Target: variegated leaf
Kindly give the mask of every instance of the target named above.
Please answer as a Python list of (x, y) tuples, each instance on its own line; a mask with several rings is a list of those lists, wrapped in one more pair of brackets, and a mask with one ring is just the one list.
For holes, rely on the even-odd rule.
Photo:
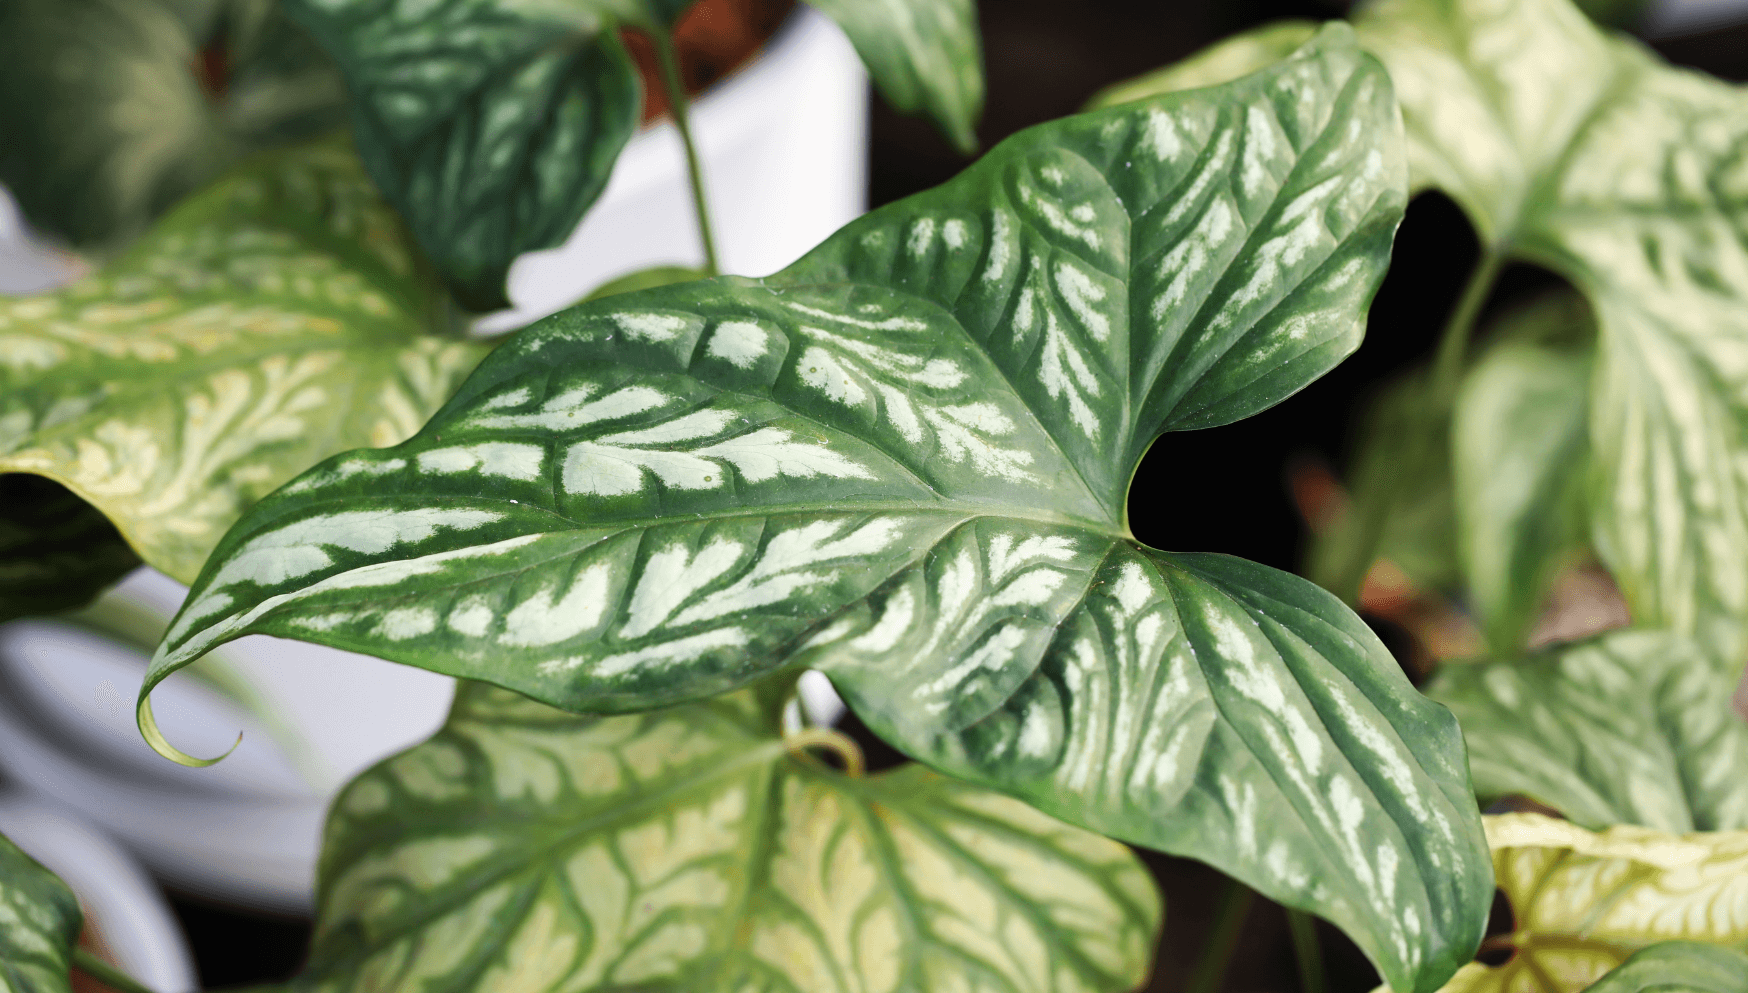
[[(148, 563), (187, 582), (244, 507), (336, 450), (394, 443), (413, 433), (486, 351), (481, 345), (426, 336), (439, 300), (419, 274), (394, 217), (376, 198), (348, 148), (329, 142), (274, 155), (244, 168), (183, 204), (124, 256), (98, 274), (48, 296), (0, 300), (0, 472), (34, 472), (60, 483), (101, 511)], [(15, 523), (26, 520), (31, 508), (9, 505), (0, 511)]]
[(617, 34), (622, 22), (664, 30), (690, 0), (574, 0), (560, 4), (514, 0), (464, 0), (437, 4), (407, 0), (283, 0), (289, 14), (310, 30), (343, 70), (350, 93), (354, 136), (367, 170), (403, 217), (462, 305), (479, 312), (508, 306), (504, 279), (511, 263), (521, 252), (555, 246), (568, 236), (604, 188), (615, 161), (638, 124), (642, 99), (640, 79)]
[(38, 476), (11, 472), (0, 476), (0, 539), (0, 623), (23, 616), (40, 615), (83, 606), (99, 592), (139, 564), (139, 560), (111, 522), (90, 505), (57, 484)]
[(1219, 85), (1267, 67), (1287, 57), (1316, 33), (1316, 22), (1297, 20), (1281, 20), (1232, 36), (1180, 61), (1138, 77), (1110, 86), (1096, 94), (1088, 104), (1088, 109), (1099, 109), (1175, 91)]
[(72, 955), (82, 926), (82, 914), (73, 893), (57, 877), (24, 854), (6, 838), (0, 835), (0, 993), (69, 993)]
[(84, 247), (110, 248), (142, 232), (154, 218), (252, 152), (328, 131), (344, 122), (344, 90), (338, 72), (303, 31), (284, 18), (274, 0), (8, 0), (0, 9), (0, 130), (0, 176), (34, 226)]
[(1522, 649), (1558, 568), (1583, 544), (1589, 462), (1588, 409), (1592, 353), (1588, 345), (1560, 346), (1548, 340), (1575, 324), (1588, 333), (1592, 324), (1579, 301), (1565, 294), (1524, 309), (1494, 333), (1507, 339), (1484, 356), (1467, 375), (1457, 397), (1450, 429), (1458, 548), (1472, 604), (1497, 655), (1510, 657)]
[(1748, 993), (1748, 956), (1740, 952), (1691, 942), (1666, 942), (1638, 952), (1590, 988), (1590, 993), (1738, 993)]
[(838, 23), (858, 51), (881, 95), (902, 113), (927, 113), (962, 152), (970, 154), (976, 150), (975, 126), (985, 100), (982, 55), (975, 0), (807, 0)]
[(154, 660), (146, 689), (217, 643), (255, 631), (320, 641), (508, 686), (573, 710), (635, 710), (724, 692), (781, 666), (818, 665), (889, 740), (957, 774), (1021, 794), (1054, 815), (1141, 843), (1208, 859), (1274, 898), (1324, 914), (1349, 929), (1402, 991), (1432, 989), (1469, 956), (1483, 926), (1490, 887), (1458, 733), (1447, 713), (1417, 695), (1364, 623), (1306, 582), (1222, 556), (1173, 556), (1138, 546), (1122, 522), (1135, 462), (1162, 431), (1223, 424), (1267, 407), (1317, 377), (1355, 345), (1403, 203), (1388, 82), (1338, 25), (1282, 65), (1221, 89), (1169, 96), (1042, 126), (1008, 140), (952, 183), (868, 214), (786, 271), (763, 281), (722, 278), (612, 297), (559, 314), (508, 341), (414, 440), (393, 450), (338, 457), (292, 483), (225, 539)]
[(298, 985), (331, 993), (474, 989), (543, 991), (645, 990), (885, 993), (898, 990), (1126, 991), (1144, 979), (1162, 910), (1145, 867), (1123, 846), (1043, 816), (1014, 799), (939, 777), (915, 765), (865, 778), (846, 777), (786, 751), (771, 694), (742, 693), (682, 708), (621, 717), (575, 716), (496, 688), (463, 685), (448, 724), (433, 740), (387, 761), (354, 781), (335, 804), (321, 858), (316, 936), (309, 969)]
[(1477, 792), (1486, 801), (1513, 794), (1530, 797), (1591, 828), (1629, 822), (1672, 832), (1748, 829), (1748, 721), (1731, 710), (1731, 683), (1685, 638), (1664, 632), (1624, 631), (1520, 660), (1445, 665), (1425, 692), (1455, 712), (1469, 746), (1471, 770)]
[(1466, 965), (1441, 993), (1580, 993), (1642, 949), (1669, 941), (1697, 942), (1748, 951), (1748, 830), (1677, 835), (1624, 825), (1596, 834), (1569, 823), (1533, 814), (1510, 814), (1486, 818), (1499, 886), (1510, 901), (1515, 927), (1507, 938), (1516, 953), (1502, 966)]
[(1748, 644), (1748, 380), (1748, 178), (1748, 91), (1693, 72), (1668, 67), (1631, 39), (1603, 34), (1567, 0), (1385, 0), (1366, 9), (1358, 25), (1363, 44), (1388, 65), (1401, 99), (1416, 186), (1438, 186), (1464, 207), (1490, 249), (1535, 262), (1567, 276), (1594, 304), (1601, 332), (1590, 418), (1591, 439), (1602, 481), (1593, 501), (1596, 544), (1640, 621), (1697, 635), (1737, 672)]

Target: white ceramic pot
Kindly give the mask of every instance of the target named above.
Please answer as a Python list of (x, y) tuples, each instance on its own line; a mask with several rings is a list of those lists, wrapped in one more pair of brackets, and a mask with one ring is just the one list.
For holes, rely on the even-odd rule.
[(87, 928), (97, 940), (107, 960), (158, 993), (190, 993), (198, 988), (196, 973), (179, 926), (156, 886), (115, 842), (97, 830), (42, 803), (16, 794), (0, 794), (0, 831), (28, 855), (58, 875), (74, 891), (85, 914)]
[[(150, 752), (133, 725), (133, 705), (147, 653), (63, 621), (27, 620), (0, 627), (0, 776), (57, 801), (114, 834), (154, 872), (180, 888), (241, 905), (292, 913), (310, 910), (315, 859), (327, 803), (345, 781), (369, 764), (425, 738), (442, 722), (454, 682), (421, 670), (305, 644), (260, 637), (245, 639), (167, 681), (154, 693), (154, 711), (169, 741), (196, 755), (221, 754), (243, 730), (243, 744), (226, 760), (206, 770), (177, 767)], [(867, 82), (853, 49), (831, 20), (801, 4), (758, 59), (698, 99), (693, 111), (725, 271), (759, 276), (782, 267), (860, 213), (864, 205)], [(519, 258), (510, 274), (512, 309), (482, 319), (481, 330), (505, 331), (561, 308), (608, 279), (656, 264), (696, 264), (701, 259), (681, 146), (671, 124), (638, 133), (621, 156), (603, 196), (564, 246)], [(40, 292), (79, 274), (78, 261), (28, 238), (6, 198), (0, 195), (0, 292)], [(106, 607), (168, 619), (187, 592), (183, 586), (142, 568), (104, 597)], [(835, 699), (817, 678), (809, 682), (809, 709), (817, 718), (834, 716)]]

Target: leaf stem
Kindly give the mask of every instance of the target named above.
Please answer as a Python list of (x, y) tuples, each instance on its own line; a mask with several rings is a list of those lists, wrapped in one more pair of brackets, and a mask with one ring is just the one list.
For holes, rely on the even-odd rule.
[(74, 949), (72, 966), (117, 993), (154, 993), (149, 988), (117, 967), (105, 961), (86, 948), (79, 946)]
[(700, 160), (690, 126), (687, 99), (679, 68), (678, 59), (671, 32), (663, 27), (651, 31), (655, 51), (660, 66), (662, 85), (669, 102), (670, 110), (684, 147), (695, 212), (705, 257), (704, 269), (707, 275), (714, 276), (720, 272), (704, 186)]
[(1202, 956), (1184, 989), (1184, 993), (1217, 993), (1223, 982), (1254, 898), (1254, 892), (1236, 880), (1228, 878), (1215, 913), (1213, 926)]
[(823, 748), (836, 754), (844, 765), (844, 774), (852, 778), (859, 778), (865, 773), (865, 761), (860, 746), (852, 739), (835, 729), (815, 726), (784, 736), (784, 745), (792, 755), (802, 754), (806, 748)]
[(1304, 912), (1290, 908), (1284, 908), (1299, 970), (1301, 993), (1324, 993), (1325, 979), (1320, 948), (1313, 918)]
[[(1444, 325), (1434, 358), (1425, 403), (1419, 406), (1421, 417), (1408, 442), (1425, 456), (1424, 447), (1448, 417), (1467, 362), (1472, 332), (1505, 262), (1505, 254), (1497, 245), (1485, 244), (1457, 303)], [(1391, 475), (1369, 503), (1358, 504), (1357, 536), (1346, 557), (1334, 571), (1330, 590), (1357, 609), (1363, 584), (1375, 560), (1384, 529), (1400, 491), (1403, 475)]]

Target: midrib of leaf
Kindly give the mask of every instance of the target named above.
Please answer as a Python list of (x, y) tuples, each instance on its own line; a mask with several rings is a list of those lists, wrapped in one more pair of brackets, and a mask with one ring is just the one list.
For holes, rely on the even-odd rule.
[[(496, 883), (521, 875), (547, 872), (559, 850), (576, 844), (580, 838), (678, 805), (670, 801), (722, 781), (754, 765), (770, 764), (773, 770), (767, 792), (774, 786), (786, 746), (779, 739), (761, 741), (706, 771), (651, 791), (637, 790), (635, 796), (617, 803), (610, 811), (580, 820), (551, 817), (562, 827), (543, 840), (533, 841), (481, 864), (491, 867), (466, 873), (465, 885), (447, 887), (442, 896), (431, 898), (401, 926), (382, 928), (375, 932), (371, 946), (355, 949), (350, 956), (322, 964), (325, 972), (353, 962), (365, 960), (380, 947), (427, 927), (430, 919), (457, 908)], [(445, 826), (499, 827), (506, 820), (499, 811), (476, 811), (474, 816), (445, 820)], [(770, 834), (769, 825), (760, 823), (760, 838)], [(752, 739), (744, 725), (736, 725), (736, 732)], [(732, 724), (734, 719), (719, 715), (718, 719)], [(771, 815), (768, 804), (764, 816)]]

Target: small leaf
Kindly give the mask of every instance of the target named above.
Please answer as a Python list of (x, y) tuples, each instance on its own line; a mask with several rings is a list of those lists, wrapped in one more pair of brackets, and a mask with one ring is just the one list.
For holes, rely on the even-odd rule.
[(1415, 185), (1442, 188), (1466, 209), (1486, 245), (1561, 273), (1591, 300), (1600, 328), (1589, 432), (1601, 485), (1592, 496), (1594, 540), (1639, 622), (1695, 635), (1734, 669), (1748, 650), (1748, 407), (1748, 366), (1737, 359), (1748, 340), (1748, 91), (1689, 71), (1671, 68), (1630, 38), (1603, 34), (1566, 0), (1387, 0), (1366, 8), (1357, 25), (1363, 44), (1388, 65), (1402, 103)]
[(1577, 823), (1596, 828), (1627, 822), (1674, 832), (1748, 829), (1748, 724), (1730, 708), (1731, 681), (1707, 663), (1703, 654), (1683, 637), (1662, 632), (1624, 631), (1515, 661), (1444, 665), (1425, 692), (1454, 711), (1467, 739), (1475, 788), (1485, 803), (1513, 793), (1527, 796), (1558, 810)]
[(1458, 395), (1451, 433), (1459, 545), (1473, 605), (1497, 654), (1510, 656), (1521, 650), (1562, 560), (1584, 545), (1583, 501), (1589, 465), (1588, 411), (1592, 357), (1590, 351), (1531, 344), (1525, 331), (1544, 321), (1560, 324), (1572, 320), (1573, 299), (1562, 297), (1520, 314), (1503, 332), (1512, 339), (1489, 351), (1468, 374)]
[[(510, 687), (569, 710), (628, 711), (710, 697), (787, 666), (825, 668), (872, 727), (945, 769), (1027, 796), (1053, 815), (1146, 845), (1210, 858), (1267, 895), (1340, 921), (1403, 991), (1436, 988), (1479, 942), (1491, 888), (1458, 732), (1448, 714), (1416, 694), (1364, 623), (1304, 582), (1220, 556), (1172, 556), (1138, 546), (1123, 522), (1133, 467), (1161, 432), (1220, 425), (1265, 408), (1319, 376), (1355, 346), (1403, 205), (1403, 179), (1388, 81), (1338, 24), (1280, 66), (1219, 89), (1170, 95), (1041, 126), (1007, 140), (951, 183), (866, 215), (781, 274), (759, 281), (723, 277), (610, 297), (557, 315), (510, 338), (411, 443), (329, 461), (263, 504), (220, 545), (152, 664), (144, 692), (216, 644), (254, 631), (318, 641)], [(1213, 838), (1248, 842), (1210, 853)]]
[(699, 270), (677, 266), (656, 266), (633, 272), (609, 281), (592, 290), (583, 298), (583, 302), (601, 299), (609, 296), (684, 282), (694, 281), (705, 277), (706, 273)]
[[(10, 95), (0, 106), (0, 176), (34, 226), (85, 247), (112, 248), (142, 232), (154, 218), (249, 154), (325, 132), (344, 122), (344, 91), (338, 72), (303, 32), (285, 20), (274, 4), (253, 0), (200, 0), (176, 5), (150, 0), (9, 0), (0, 7), (0, 91)], [(201, 80), (208, 69), (222, 78)]]
[(975, 0), (807, 0), (839, 24), (860, 55), (881, 95), (900, 112), (928, 114), (962, 153), (969, 155), (977, 150), (975, 126), (983, 108), (985, 86)]
[(505, 277), (511, 262), (522, 252), (558, 245), (568, 236), (604, 188), (616, 159), (637, 126), (642, 97), (638, 75), (618, 37), (618, 24), (669, 24), (686, 4), (616, 0), (534, 3), (505, 0), (382, 5), (378, 0), (284, 0), (288, 13), (311, 31), (343, 69), (352, 100), (354, 138), (370, 176), (403, 217), (462, 305), (479, 312), (506, 307)]
[(0, 623), (20, 617), (53, 613), (86, 605), (97, 594), (140, 563), (114, 526), (99, 511), (52, 481), (28, 474), (0, 474), (0, 539)]
[(1099, 109), (1175, 91), (1214, 86), (1235, 80), (1283, 60), (1308, 41), (1318, 30), (1316, 22), (1301, 20), (1281, 20), (1235, 35), (1168, 66), (1103, 89), (1088, 102), (1087, 109)]
[(1732, 993), (1748, 993), (1748, 956), (1736, 951), (1689, 942), (1666, 942), (1638, 952), (1590, 988), (1590, 993)]
[(309, 969), (298, 985), (328, 991), (436, 988), (692, 991), (947, 990), (1125, 991), (1144, 979), (1161, 916), (1160, 900), (1143, 865), (1125, 847), (1044, 817), (1016, 800), (936, 776), (914, 765), (863, 779), (849, 778), (786, 752), (773, 708), (749, 692), (673, 710), (609, 718), (569, 715), (502, 690), (464, 684), (448, 723), (433, 740), (387, 761), (353, 781), (333, 807), (320, 864), (317, 925)]
[(24, 854), (5, 837), (0, 835), (0, 990), (9, 993), (69, 993), (72, 955), (82, 926), (82, 915), (76, 898), (60, 879)]
[(1498, 882), (1510, 902), (1516, 924), (1509, 939), (1516, 952), (1503, 966), (1467, 965), (1440, 993), (1580, 993), (1641, 950), (1669, 941), (1700, 942), (1739, 950), (1748, 949), (1748, 886), (1748, 831), (1675, 835), (1624, 825), (1596, 834), (1566, 822), (1532, 814), (1510, 814), (1486, 818)]
[[(349, 150), (334, 143), (278, 153), (243, 169), (184, 203), (125, 255), (97, 275), (48, 296), (0, 300), (0, 473), (34, 472), (63, 485), (103, 513), (148, 563), (185, 581), (192, 579), (218, 538), (242, 510), (293, 475), (338, 450), (394, 443), (415, 431), (486, 351), (485, 346), (423, 336), (439, 301), (415, 265), (393, 216), (375, 197)], [(32, 507), (7, 503), (0, 512), (12, 528), (28, 527)], [(118, 561), (111, 544), (90, 565)]]

